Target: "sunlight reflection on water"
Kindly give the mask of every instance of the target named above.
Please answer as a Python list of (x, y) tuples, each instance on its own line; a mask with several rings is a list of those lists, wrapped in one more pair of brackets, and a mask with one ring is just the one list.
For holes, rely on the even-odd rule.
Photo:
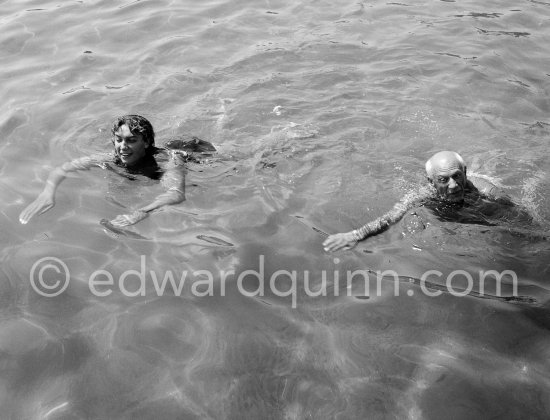
[[(464, 156), (471, 171), (492, 177), (535, 217), (534, 233), (548, 227), (548, 110), (549, 6), (543, 2), (485, 4), (444, 1), (422, 4), (391, 2), (263, 2), (218, 0), (206, 2), (134, 2), (78, 1), (62, 3), (2, 2), (0, 150), (2, 241), (0, 279), (0, 357), (5, 373), (0, 381), (0, 404), (7, 419), (380, 418), (546, 418), (549, 411), (547, 291), (548, 251), (547, 243), (472, 225), (440, 221), (426, 209), (419, 209), (426, 231), (410, 235), (410, 219), (363, 243), (355, 251), (329, 255), (322, 252), (323, 232), (347, 231), (387, 211), (400, 196), (424, 183), (423, 162), (435, 151), (454, 148)], [(19, 213), (39, 192), (49, 171), (66, 160), (110, 149), (109, 126), (116, 114), (141, 113), (153, 121), (159, 140), (191, 134), (212, 142), (219, 152), (207, 162), (188, 164), (185, 203), (158, 211), (131, 229), (137, 236), (107, 235), (99, 222), (146, 202), (162, 191), (160, 184), (143, 180), (131, 181), (97, 169), (66, 179), (58, 192), (55, 208), (22, 227), (17, 221)], [(428, 297), (413, 283), (398, 282), (399, 297), (388, 282), (379, 297), (336, 282), (334, 273), (369, 268), (419, 278), (425, 270), (514, 270), (519, 276), (519, 294), (536, 298), (535, 305), (450, 296)], [(213, 297), (198, 297), (187, 290), (180, 296), (156, 296), (149, 276), (145, 296), (129, 297), (117, 290), (105, 297), (93, 296), (88, 285), (93, 272), (106, 269), (117, 279), (128, 270), (139, 271), (142, 255), (156, 274), (204, 271), (215, 273), (234, 271), (222, 296), (221, 276), (215, 276)], [(300, 281), (295, 302), (268, 289), (263, 296), (247, 297), (236, 289), (237, 274), (258, 269), (259, 256), (264, 256), (266, 279), (278, 270), (309, 272), (311, 285), (321, 287), (321, 271), (329, 272), (326, 296), (307, 297)], [(71, 271), (70, 286), (56, 298), (41, 297), (31, 287), (28, 276), (34, 262), (47, 255), (63, 260)], [(249, 276), (242, 284), (251, 291), (258, 285)], [(140, 286), (135, 275), (127, 287)], [(291, 285), (281, 279), (281, 291)]]

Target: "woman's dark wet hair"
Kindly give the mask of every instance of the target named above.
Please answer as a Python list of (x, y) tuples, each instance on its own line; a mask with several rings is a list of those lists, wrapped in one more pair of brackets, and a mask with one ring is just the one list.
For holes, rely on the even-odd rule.
[(146, 150), (146, 154), (151, 155), (155, 153), (154, 140), (155, 136), (154, 131), (152, 125), (146, 118), (139, 115), (125, 115), (117, 118), (114, 122), (111, 131), (114, 136), (116, 132), (122, 125), (126, 124), (132, 133), (136, 134), (137, 133), (141, 134), (146, 142), (150, 145)]

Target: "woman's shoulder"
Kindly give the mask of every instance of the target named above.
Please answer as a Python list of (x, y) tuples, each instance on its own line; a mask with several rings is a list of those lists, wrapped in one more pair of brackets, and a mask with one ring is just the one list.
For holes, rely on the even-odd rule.
[(108, 163), (114, 161), (113, 154), (109, 153), (94, 153), (89, 155), (74, 159), (71, 160), (62, 165), (64, 170), (85, 170), (89, 169), (93, 167), (98, 167), (105, 168)]
[(211, 153), (216, 152), (216, 148), (210, 142), (206, 141), (194, 136), (182, 135), (176, 137), (170, 138), (163, 142), (163, 148), (171, 150), (179, 150), (184, 151), (188, 153)]

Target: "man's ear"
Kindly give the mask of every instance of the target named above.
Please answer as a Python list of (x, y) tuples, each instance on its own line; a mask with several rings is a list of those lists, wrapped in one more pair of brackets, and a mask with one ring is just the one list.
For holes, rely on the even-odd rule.
[(429, 183), (433, 185), (433, 179), (428, 176), (427, 175), (427, 179)]

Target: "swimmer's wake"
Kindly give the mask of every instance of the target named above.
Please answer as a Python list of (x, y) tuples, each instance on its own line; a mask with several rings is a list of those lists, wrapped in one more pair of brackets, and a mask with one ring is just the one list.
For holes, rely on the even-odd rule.
[(101, 219), (99, 223), (103, 226), (104, 230), (107, 234), (115, 239), (119, 239), (121, 235), (127, 237), (134, 239), (145, 240), (149, 239), (139, 234), (132, 231), (114, 226), (109, 220), (105, 219)]
[(235, 245), (223, 239), (214, 236), (208, 235), (197, 235), (196, 238), (215, 245), (222, 246), (232, 247)]

